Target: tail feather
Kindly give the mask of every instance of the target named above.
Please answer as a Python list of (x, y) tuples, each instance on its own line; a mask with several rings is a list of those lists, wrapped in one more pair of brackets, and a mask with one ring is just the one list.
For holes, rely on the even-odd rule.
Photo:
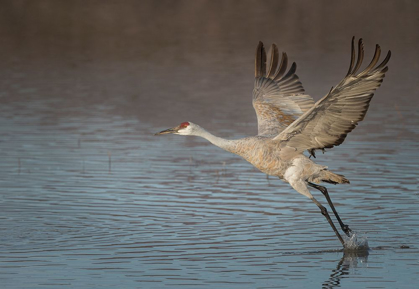
[(312, 180), (316, 183), (323, 182), (334, 184), (348, 184), (350, 183), (348, 179), (347, 179), (342, 175), (336, 174), (326, 169), (325, 169), (320, 172), (319, 176)]

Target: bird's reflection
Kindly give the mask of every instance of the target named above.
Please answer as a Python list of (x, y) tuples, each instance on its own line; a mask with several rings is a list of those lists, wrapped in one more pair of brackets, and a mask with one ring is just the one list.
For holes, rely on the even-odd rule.
[(348, 275), (351, 268), (357, 267), (359, 262), (366, 263), (368, 259), (368, 251), (367, 251), (349, 252), (344, 252), (344, 255), (338, 263), (336, 267), (332, 272), (329, 278), (322, 285), (322, 289), (330, 289), (340, 287), (341, 279), (346, 278), (344, 277)]

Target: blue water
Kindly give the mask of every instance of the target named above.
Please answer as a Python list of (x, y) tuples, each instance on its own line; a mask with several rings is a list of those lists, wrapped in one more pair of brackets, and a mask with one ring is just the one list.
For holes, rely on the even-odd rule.
[(4, 288), (43, 288), (47, 287), (110, 288), (121, 286), (130, 288), (193, 287), (288, 288), (292, 286), (307, 288), (307, 283), (332, 288), (338, 284), (358, 288), (410, 288), (418, 279), (418, 220), (417, 143), (409, 140), (417, 128), (417, 113), (407, 108), (402, 114), (412, 116), (404, 128), (406, 134), (395, 140), (392, 125), (382, 127), (375, 133), (367, 132), (384, 117), (392, 119), (391, 110), (372, 113), (369, 119), (346, 145), (318, 157), (318, 161), (352, 180), (351, 186), (329, 186), (332, 198), (344, 221), (369, 242), (369, 254), (344, 254), (337, 239), (315, 205), (279, 180), (267, 177), (239, 158), (209, 145), (203, 140), (175, 136), (155, 137), (151, 134), (161, 128), (143, 124), (137, 120), (113, 115), (110, 107), (100, 106), (76, 110), (71, 107), (62, 110), (63, 117), (50, 123), (48, 119), (55, 110), (53, 102), (37, 101), (3, 106), (1, 110), (2, 158), (1, 169), (0, 230), (0, 278)]

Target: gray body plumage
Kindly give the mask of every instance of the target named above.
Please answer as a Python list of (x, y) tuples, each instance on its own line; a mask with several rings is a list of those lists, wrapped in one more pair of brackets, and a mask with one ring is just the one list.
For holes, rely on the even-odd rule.
[[(262, 172), (272, 176), (276, 176), (287, 182), (293, 182), (294, 178), (317, 183), (323, 180), (322, 178), (330, 178), (332, 175), (339, 176), (327, 171), (327, 167), (316, 164), (311, 159), (300, 153), (296, 153), (294, 148), (286, 146), (281, 146), (280, 142), (274, 140), (273, 137), (261, 136), (256, 136), (235, 140), (227, 140), (214, 136), (196, 124), (190, 123), (191, 128), (195, 131), (191, 135), (200, 136), (207, 139), (215, 145), (227, 151), (240, 156), (257, 168)], [(330, 181), (336, 183), (341, 182), (339, 181)], [(326, 181), (329, 179), (323, 179)]]

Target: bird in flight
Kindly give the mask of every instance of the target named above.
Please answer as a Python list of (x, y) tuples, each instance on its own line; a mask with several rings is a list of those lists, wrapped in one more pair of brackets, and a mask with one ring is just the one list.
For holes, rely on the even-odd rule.
[[(340, 218), (332, 202), (327, 189), (318, 183), (345, 184), (350, 182), (343, 176), (329, 171), (327, 167), (315, 163), (311, 157), (315, 157), (315, 151), (333, 147), (341, 144), (349, 133), (364, 119), (375, 90), (380, 86), (388, 69), (387, 64), (391, 56), (390, 50), (382, 62), (377, 65), (381, 52), (380, 46), (376, 45), (375, 53), (369, 65), (359, 72), (364, 57), (363, 40), (359, 39), (357, 47), (358, 52), (356, 57), (354, 38), (352, 38), (351, 49), (351, 60), (347, 74), (339, 84), (334, 87), (316, 103), (311, 96), (307, 95), (296, 73), (296, 62), (293, 63), (287, 72), (288, 58), (286, 53), (282, 53), (281, 58), (276, 45), (272, 44), (268, 68), (266, 63), (267, 59), (264, 44), (260, 41), (256, 51), (255, 66), (255, 79), (253, 93), (253, 106), (256, 112), (258, 124), (258, 135), (235, 140), (228, 140), (215, 136), (199, 126), (191, 122), (183, 122), (178, 126), (156, 133), (156, 135), (168, 134), (189, 135), (203, 137), (213, 144), (229, 152), (239, 155), (261, 171), (269, 175), (278, 177), (292, 186), (296, 191), (312, 200), (319, 208), (322, 215), (324, 215), (344, 248), (345, 242), (332, 221), (327, 210), (309, 191), (309, 187), (319, 190), (325, 197), (341, 228), (349, 238), (353, 232)], [(303, 155), (304, 151), (308, 151), (309, 156)]]

